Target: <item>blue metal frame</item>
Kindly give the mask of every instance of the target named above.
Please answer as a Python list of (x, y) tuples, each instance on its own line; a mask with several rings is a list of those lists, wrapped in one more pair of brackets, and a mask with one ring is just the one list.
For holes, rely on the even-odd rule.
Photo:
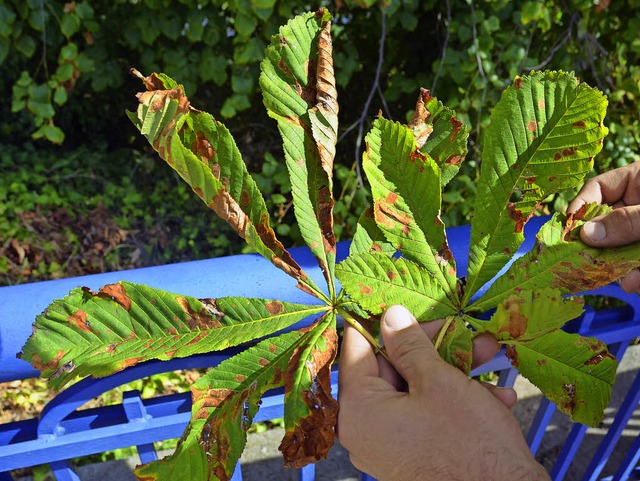
[[(152, 443), (180, 436), (190, 417), (191, 401), (189, 392), (145, 400), (135, 391), (124, 393), (122, 404), (78, 411), (84, 403), (120, 385), (154, 374), (180, 369), (212, 367), (238, 352), (239, 347), (220, 352), (167, 361), (152, 361), (135, 366), (105, 378), (83, 380), (58, 394), (45, 408), (39, 418), (0, 425), (0, 481), (10, 481), (9, 470), (49, 462), (58, 481), (79, 481), (78, 477), (67, 459), (135, 445), (142, 463), (158, 459)], [(30, 334), (32, 321), (53, 299), (64, 296), (74, 287), (85, 285), (93, 289), (123, 279), (198, 297), (237, 295), (273, 298), (295, 302), (309, 302), (314, 300), (296, 288), (294, 281), (257, 255), (242, 255), (77, 278), (0, 288), (0, 382), (32, 378), (40, 374), (27, 363), (14, 357)], [(621, 358), (631, 340), (640, 337), (640, 297), (623, 293), (616, 284), (586, 293), (614, 297), (627, 303), (627, 307), (594, 312), (588, 308), (583, 317), (569, 324), (569, 330), (601, 339)], [(620, 480), (637, 479), (640, 456), (640, 439), (636, 440), (614, 477), (599, 477), (640, 399), (640, 377), (639, 373), (586, 472), (584, 480), (609, 479)], [(586, 434), (586, 427), (576, 424), (569, 434), (551, 473), (554, 480), (562, 480)], [(531, 449), (535, 454), (542, 441), (556, 406), (543, 399), (527, 436)], [(466, 272), (466, 257), (469, 246), (469, 230), (467, 226), (447, 230), (460, 274)], [(505, 356), (500, 354), (490, 362), (471, 374), (499, 371), (498, 385), (511, 387), (518, 375)], [(255, 421), (272, 419), (283, 415), (283, 390), (276, 390), (266, 395)], [(322, 286), (322, 274), (308, 249), (292, 249), (292, 255), (318, 284)], [(545, 219), (533, 219), (525, 228), (526, 241), (519, 251), (520, 256), (532, 247), (537, 229)], [(298, 479), (303, 481), (315, 480), (314, 465), (299, 470)], [(338, 260), (346, 256), (349, 244), (341, 243), (338, 247)], [(332, 389), (337, 393), (337, 370), (332, 373)], [(243, 478), (238, 468), (232, 480), (239, 481)], [(374, 480), (363, 473), (362, 480)]]

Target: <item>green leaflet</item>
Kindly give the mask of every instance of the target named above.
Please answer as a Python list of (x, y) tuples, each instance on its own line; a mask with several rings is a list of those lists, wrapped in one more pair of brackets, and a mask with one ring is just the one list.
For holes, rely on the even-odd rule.
[(640, 248), (637, 244), (611, 249), (598, 249), (587, 246), (579, 240), (579, 228), (585, 221), (610, 211), (609, 207), (592, 204), (584, 206), (582, 210), (574, 216), (563, 213), (557, 213), (538, 231), (536, 244), (530, 252), (514, 262), (507, 272), (497, 279), (484, 295), (471, 307), (476, 310), (485, 310), (493, 307), (513, 293), (516, 288), (528, 290), (540, 289), (550, 286), (571, 294), (593, 289), (606, 285), (622, 277), (632, 270), (640, 266)]
[(408, 126), (413, 132), (418, 147), (422, 153), (431, 157), (441, 169), (441, 183), (442, 187), (446, 186), (459, 170), (461, 163), (466, 156), (468, 151), (467, 147), (468, 131), (464, 124), (455, 117), (455, 112), (445, 106), (435, 98), (431, 96), (429, 90), (421, 88), (420, 93), (412, 119)]
[(291, 181), (295, 215), (303, 238), (318, 260), (328, 285), (331, 298), (335, 298), (334, 276), (336, 244), (333, 228), (333, 213), (332, 174), (338, 123), (337, 117), (338, 109), (333, 68), (329, 15), (325, 9), (315, 13), (308, 13), (294, 18), (281, 28), (267, 49), (267, 57), (261, 64), (260, 84), (264, 103), (269, 115), (276, 120), (283, 139), (285, 157)]
[(254, 249), (278, 267), (299, 281), (304, 291), (319, 293), (318, 289), (277, 239), (270, 225), (269, 214), (260, 191), (248, 172), (233, 138), (227, 128), (208, 114), (192, 108), (181, 86), (163, 74), (154, 74), (145, 78), (138, 74), (149, 90), (137, 95), (140, 103), (136, 113), (129, 112), (129, 117), (159, 154), (192, 188), (205, 204), (230, 225)]
[(440, 171), (434, 161), (420, 152), (417, 148), (413, 133), (408, 127), (379, 117), (366, 137), (367, 148), (363, 158), (363, 167), (372, 188), (374, 219), (389, 242), (405, 256), (430, 271), (445, 293), (455, 302), (456, 271), (455, 263), (447, 242), (444, 226), (440, 219), (441, 192)]
[(456, 316), (447, 318), (444, 328), (436, 337), (436, 344), (439, 355), (448, 363), (458, 368), (459, 370), (468, 375), (471, 371), (472, 355), (472, 341), (473, 335), (471, 330), (467, 328), (465, 321), (462, 317)]
[(577, 297), (568, 299), (564, 299), (560, 290), (547, 288), (534, 291), (524, 291), (512, 295), (500, 303), (489, 321), (477, 321), (472, 324), (479, 332), (488, 332), (494, 335), (498, 341), (509, 341), (516, 340), (522, 342), (528, 341), (542, 336), (549, 332), (559, 329), (567, 322), (582, 315), (584, 302), (582, 298)]
[(283, 454), (285, 466), (298, 468), (325, 458), (334, 443), (338, 411), (338, 404), (331, 394), (331, 366), (337, 354), (338, 342), (335, 311), (328, 313), (311, 328), (303, 344), (296, 350), (289, 363), (285, 377), (285, 435), (279, 447)]
[(586, 338), (559, 330), (555, 330), (542, 337), (527, 342), (507, 341), (507, 355), (520, 373), (541, 389), (544, 395), (555, 404), (561, 411), (570, 415), (574, 421), (591, 426), (595, 426), (604, 418), (604, 410), (610, 401), (612, 385), (615, 379), (617, 363), (614, 357), (608, 351), (606, 345), (594, 338)]
[(221, 363), (198, 380), (192, 387), (193, 398), (192, 419), (173, 454), (163, 459), (138, 467), (135, 474), (141, 481), (163, 480), (170, 481), (229, 481), (246, 443), (246, 434), (259, 408), (259, 400), (267, 390), (282, 386), (286, 369), (293, 352), (307, 336), (298, 330), (264, 341)]
[(373, 209), (370, 207), (363, 212), (359, 218), (354, 236), (350, 245), (350, 254), (354, 255), (373, 251), (384, 252), (391, 255), (395, 253), (396, 249), (386, 239), (383, 232), (379, 228), (374, 219)]
[(542, 72), (515, 79), (513, 86), (506, 89), (491, 115), (491, 123), (485, 132), (482, 153), (483, 158), (472, 225), (467, 288), (464, 299), (464, 303), (504, 266), (523, 241), (522, 228), (543, 198), (559, 191), (577, 186), (591, 169), (594, 156), (602, 149), (602, 140), (608, 131), (602, 124), (606, 112), (607, 100), (601, 92), (577, 81), (574, 75), (561, 72)]
[(326, 311), (326, 306), (293, 304), (272, 300), (231, 297), (227, 298), (198, 300), (194, 298), (170, 293), (138, 284), (123, 282), (102, 287), (97, 293), (85, 288), (75, 288), (68, 296), (53, 303), (36, 320), (34, 332), (23, 348), (22, 357), (42, 372), (42, 376), (49, 376), (51, 386), (57, 389), (78, 376), (102, 377), (149, 359), (168, 359), (224, 349), (286, 328), (307, 317)]
[(396, 304), (404, 304), (419, 321), (427, 321), (457, 314), (458, 310), (452, 305), (441, 285), (435, 281), (431, 272), (404, 258), (395, 259), (383, 253), (365, 253), (357, 255), (351, 255), (337, 266), (336, 274), (347, 294), (364, 309), (375, 315), (381, 314), (387, 307)]

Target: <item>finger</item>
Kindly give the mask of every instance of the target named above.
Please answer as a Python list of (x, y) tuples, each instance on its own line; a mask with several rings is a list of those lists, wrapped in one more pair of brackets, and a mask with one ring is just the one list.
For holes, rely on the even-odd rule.
[(491, 360), (497, 354), (500, 349), (500, 347), (494, 336), (488, 333), (484, 333), (477, 336), (473, 339), (473, 348), (472, 369), (482, 365)]
[(511, 409), (517, 402), (517, 394), (515, 390), (511, 388), (503, 387), (499, 387), (489, 383), (482, 382), (483, 386), (493, 395), (508, 408)]
[(395, 368), (384, 358), (382, 356), (378, 356), (379, 370), (379, 376), (391, 385), (396, 391), (403, 392), (407, 392), (407, 385), (406, 381), (402, 378)]
[(596, 247), (611, 247), (627, 245), (636, 242), (640, 240), (640, 205), (616, 209), (603, 216), (597, 217), (585, 223), (581, 228), (580, 235), (581, 239), (588, 245)]
[(626, 276), (620, 280), (620, 285), (625, 292), (629, 293), (640, 292), (640, 271), (637, 269), (635, 269)]
[(381, 330), (385, 345), (386, 351), (393, 365), (403, 379), (407, 381), (410, 392), (412, 388), (421, 389), (425, 379), (429, 374), (431, 361), (440, 360), (437, 351), (421, 327), (410, 312), (404, 306), (396, 305), (387, 309), (381, 318)]
[(613, 204), (622, 201), (626, 205), (635, 205), (640, 203), (640, 163), (635, 163), (624, 167), (613, 170), (589, 179), (584, 185), (576, 197), (569, 205), (568, 212), (576, 212), (584, 203), (591, 202)]
[(378, 375), (378, 363), (372, 347), (365, 337), (361, 334), (352, 326), (345, 324), (344, 335), (341, 350), (339, 377), (339, 393), (343, 394), (352, 389), (357, 389), (358, 381), (365, 377)]

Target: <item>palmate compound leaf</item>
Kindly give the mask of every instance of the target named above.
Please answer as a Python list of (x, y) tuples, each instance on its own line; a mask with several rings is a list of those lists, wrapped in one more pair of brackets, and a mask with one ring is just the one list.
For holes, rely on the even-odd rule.
[(229, 481), (246, 443), (247, 432), (259, 407), (261, 397), (269, 389), (282, 386), (290, 359), (295, 351), (310, 334), (294, 331), (264, 341), (221, 363), (198, 380), (191, 388), (193, 397), (192, 418), (173, 454), (163, 459), (138, 467), (135, 474), (142, 481)]
[(511, 259), (523, 240), (523, 227), (542, 199), (554, 193), (579, 185), (592, 167), (594, 156), (602, 149), (602, 140), (608, 131), (602, 124), (606, 111), (607, 99), (601, 92), (579, 82), (573, 74), (549, 71), (516, 78), (513, 85), (506, 89), (491, 115), (491, 122), (484, 135), (482, 162), (471, 232), (468, 278), (463, 305)]
[(454, 259), (447, 242), (444, 225), (440, 219), (441, 192), (440, 169), (431, 158), (421, 153), (416, 144), (413, 132), (406, 126), (379, 117), (366, 137), (366, 150), (363, 156), (363, 167), (372, 189), (374, 219), (388, 241), (406, 257), (430, 272), (452, 303), (457, 303), (456, 292), (457, 279)]
[(331, 395), (331, 366), (337, 354), (338, 342), (335, 312), (328, 313), (313, 327), (303, 343), (297, 348), (290, 361), (285, 376), (285, 435), (279, 447), (284, 456), (285, 466), (298, 468), (325, 458), (334, 443), (338, 411), (338, 403)]
[(325, 8), (317, 12), (300, 15), (289, 21), (273, 38), (261, 66), (260, 84), (264, 103), (269, 115), (276, 120), (283, 139), (285, 158), (291, 181), (295, 215), (303, 238), (318, 261), (329, 287), (331, 298), (335, 297), (334, 273), (336, 250), (336, 243), (333, 227), (333, 210), (332, 175), (338, 124), (338, 108), (334, 74), (330, 30), (330, 16)]
[(494, 283), (480, 299), (469, 308), (476, 310), (486, 310), (492, 308), (519, 289), (531, 290), (540, 289), (551, 286), (558, 289), (565, 294), (572, 294), (594, 289), (615, 281), (640, 266), (640, 246), (636, 244), (612, 249), (599, 249), (586, 246), (579, 238), (579, 227), (586, 221), (610, 211), (611, 207), (593, 204), (585, 204), (576, 214), (557, 213), (538, 231), (536, 243), (531, 251), (515, 261), (511, 267), (500, 277)]
[(547, 288), (535, 291), (524, 291), (512, 295), (499, 304), (495, 313), (489, 321), (469, 320), (481, 332), (491, 332), (506, 349), (506, 354), (517, 369), (540, 389), (545, 396), (557, 405), (560, 410), (570, 415), (574, 421), (593, 426), (597, 425), (602, 419), (604, 410), (610, 399), (617, 366), (616, 360), (608, 351), (606, 345), (593, 338), (586, 338), (559, 330), (566, 322), (579, 316), (582, 312), (583, 300), (579, 298), (564, 299), (560, 290)]
[(122, 282), (104, 286), (97, 293), (85, 288), (76, 288), (66, 297), (55, 301), (37, 318), (32, 335), (23, 347), (22, 357), (49, 378), (52, 387), (59, 388), (78, 376), (102, 377), (147, 360), (156, 359), (163, 360), (219, 350), (271, 334), (292, 325), (305, 318), (326, 311), (327, 306), (294, 304), (272, 300), (234, 297), (198, 300), (194, 298), (170, 293), (139, 284)]
[(199, 111), (191, 106), (182, 86), (163, 74), (153, 74), (146, 78), (134, 70), (135, 74), (140, 77), (148, 90), (138, 94), (140, 105), (135, 113), (129, 112), (129, 117), (158, 153), (192, 188), (208, 207), (224, 220), (254, 249), (278, 267), (299, 281), (298, 286), (307, 292), (320, 296), (320, 290), (293, 259), (276, 237), (270, 225), (270, 217), (263, 198), (256, 184), (249, 174), (231, 134), (225, 126), (207, 113)]
[(395, 304), (404, 304), (419, 321), (427, 321), (457, 314), (458, 310), (447, 297), (445, 290), (435, 279), (431, 272), (405, 258), (394, 258), (382, 253), (373, 252), (351, 255), (336, 267), (336, 274), (347, 294), (364, 309), (374, 315), (379, 315), (388, 307)]

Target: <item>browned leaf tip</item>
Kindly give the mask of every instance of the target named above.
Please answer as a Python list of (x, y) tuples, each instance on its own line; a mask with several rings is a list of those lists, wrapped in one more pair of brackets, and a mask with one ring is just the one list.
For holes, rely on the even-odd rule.
[(146, 77), (142, 74), (135, 68), (131, 68), (130, 73), (141, 80), (147, 89), (148, 91), (161, 90), (166, 88), (163, 82), (159, 79), (155, 73), (153, 73)]
[[(329, 328), (322, 333), (328, 347), (323, 351), (313, 350), (310, 358), (304, 363), (311, 377), (311, 385), (308, 390), (302, 392), (303, 400), (311, 412), (308, 416), (300, 419), (300, 423), (295, 425), (292, 430), (287, 431), (279, 447), (283, 455), (286, 467), (299, 468), (325, 458), (335, 441), (335, 427), (337, 422), (338, 404), (331, 394), (331, 365), (336, 357), (338, 337), (335, 329)], [(290, 392), (293, 386), (295, 370), (299, 366), (302, 349), (298, 349), (292, 357), (285, 375), (285, 391)]]
[(422, 148), (432, 133), (433, 129), (432, 125), (425, 123), (431, 114), (426, 108), (426, 103), (430, 101), (432, 98), (428, 89), (421, 88), (418, 100), (417, 101), (413, 117), (408, 126), (413, 132), (416, 145), (418, 149)]

